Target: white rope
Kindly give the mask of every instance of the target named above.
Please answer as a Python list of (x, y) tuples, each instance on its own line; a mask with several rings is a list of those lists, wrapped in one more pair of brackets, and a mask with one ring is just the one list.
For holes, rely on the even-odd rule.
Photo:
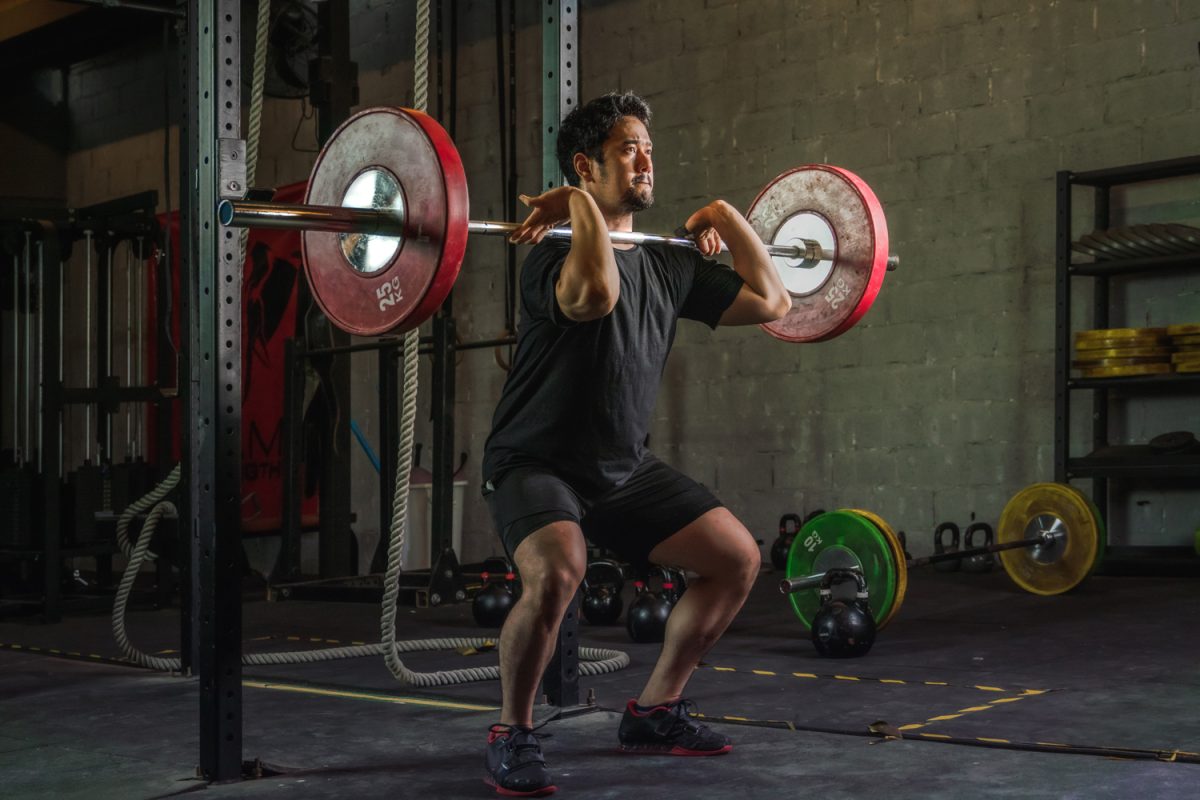
[[(408, 500), (416, 414), (419, 330), (409, 331), (405, 336), (401, 426), (381, 621), (381, 643), (375, 644), (302, 651), (242, 655), (243, 665), (272, 665), (305, 663), (382, 654), (391, 673), (406, 686), (429, 687), (500, 679), (499, 666), (478, 667), (422, 673), (407, 669), (400, 657), (400, 653), (467, 648), (494, 648), (496, 641), (485, 637), (460, 637), (397, 641), (395, 627), (404, 544), (408, 522)], [(172, 504), (162, 500), (179, 481), (179, 464), (159, 486), (127, 508), (118, 521), (117, 540), (129, 560), (114, 603), (112, 623), (114, 635), (126, 658), (142, 666), (165, 671), (180, 671), (182, 660), (154, 657), (135, 649), (129, 640), (125, 626), (126, 606), (133, 582), (145, 558), (156, 524), (166, 512), (175, 510)], [(257, 157), (269, 0), (260, 0), (247, 155), (247, 187), (253, 185), (254, 168)], [(414, 107), (423, 113), (428, 103), (429, 0), (419, 0), (417, 7), (416, 46), (414, 61)], [(589, 676), (617, 671), (630, 665), (628, 653), (610, 649), (579, 647), (579, 675)], [(132, 518), (150, 508), (136, 545), (131, 552), (126, 533)], [(244, 259), (246, 229), (241, 230), (241, 258)]]
[[(255, 46), (252, 75), (250, 105), (248, 115), (248, 128), (245, 163), (246, 173), (244, 190), (248, 190), (255, 185), (257, 164), (261, 129), (261, 122), (268, 48), (268, 38), (271, 0), (259, 0), (255, 37)], [(239, 232), (239, 263), (244, 263), (249, 232), (249, 228), (242, 228)]]
[[(143, 509), (152, 504), (133, 549), (122, 548), (129, 560), (117, 590), (112, 617), (113, 635), (124, 657), (135, 664), (155, 670), (177, 672), (182, 670), (182, 659), (152, 656), (137, 649), (129, 639), (125, 619), (128, 599), (137, 576), (148, 555), (148, 548), (157, 525), (164, 515), (177, 513), (174, 504), (161, 498), (180, 480), (178, 465), (166, 480), (124, 512), (121, 518), (126, 528), (136, 506)], [(495, 640), (482, 637), (448, 637), (324, 649), (271, 653), (243, 654), (243, 665), (272, 665), (308, 663), (392, 653), (398, 663), (398, 653), (469, 648), (483, 649), (496, 646)], [(496, 666), (480, 667), (430, 673), (412, 673), (400, 664), (407, 685), (422, 687), (498, 679), (500, 670)], [(580, 648), (580, 675), (594, 675), (615, 671), (629, 665), (629, 656), (621, 651), (593, 648)]]

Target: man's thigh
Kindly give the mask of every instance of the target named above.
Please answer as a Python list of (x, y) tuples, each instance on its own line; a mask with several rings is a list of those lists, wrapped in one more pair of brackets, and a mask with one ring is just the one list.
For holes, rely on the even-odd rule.
[(589, 540), (639, 567), (650, 563), (650, 554), (657, 546), (722, 504), (706, 487), (652, 456), (646, 460), (624, 484), (603, 497), (583, 518), (582, 529)]

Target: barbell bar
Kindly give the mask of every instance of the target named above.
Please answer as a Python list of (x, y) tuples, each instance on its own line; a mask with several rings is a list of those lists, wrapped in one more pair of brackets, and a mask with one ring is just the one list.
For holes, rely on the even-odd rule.
[[(461, 159), (447, 132), (427, 114), (410, 109), (386, 106), (366, 109), (352, 116), (333, 133), (315, 159), (303, 203), (290, 206), (228, 198), (219, 205), (218, 218), (224, 225), (299, 229), (303, 264), (315, 300), (333, 324), (349, 333), (368, 336), (414, 330), (440, 307), (457, 279), (469, 234), (507, 235), (518, 227), (517, 223), (470, 221), (468, 192)], [(840, 167), (815, 163), (786, 171), (766, 185), (748, 209), (746, 219), (772, 254), (772, 261), (792, 299), (792, 308), (782, 319), (761, 326), (774, 337), (791, 342), (823, 341), (844, 333), (863, 316), (875, 300), (886, 272), (899, 264), (889, 253), (886, 220), (878, 198), (861, 178)], [(623, 232), (609, 234), (615, 242), (658, 242), (695, 247), (695, 242), (686, 237)], [(557, 228), (552, 236), (570, 236), (569, 229)]]
[[(1052, 548), (1064, 540), (1066, 534), (1060, 529), (1041, 532), (1035, 536), (1017, 541), (978, 547), (964, 550), (945, 552), (923, 557), (906, 560), (906, 568), (920, 567), (935, 563), (964, 559), (970, 557), (1016, 549), (1038, 547)], [(816, 573), (802, 577), (782, 579), (779, 585), (780, 593), (787, 594), (813, 588), (819, 585), (826, 573)]]
[[(345, 206), (324, 206), (224, 199), (218, 206), (218, 218), (221, 224), (230, 227), (283, 229), (364, 234), (401, 239), (413, 233), (406, 228), (403, 211)], [(794, 268), (815, 268), (822, 261), (832, 261), (837, 253), (825, 250), (817, 240), (801, 239), (798, 244), (784, 245), (763, 243), (769, 255), (797, 262), (788, 266)], [(696, 242), (692, 238), (631, 231), (608, 231), (611, 242), (625, 244), (661, 244), (697, 248)], [(468, 233), (476, 235), (508, 235), (520, 228), (520, 223), (469, 220)], [(553, 227), (545, 233), (548, 238), (571, 240), (573, 233), (571, 228)], [(899, 256), (888, 255), (887, 270), (897, 269)], [(722, 240), (720, 251), (728, 253), (728, 248)]]
[(780, 591), (785, 594), (798, 617), (810, 628), (820, 603), (812, 589), (831, 569), (850, 569), (862, 573), (868, 586), (872, 613), (879, 628), (885, 627), (903, 604), (909, 568), (997, 552), (1004, 570), (1019, 587), (1034, 594), (1051, 595), (1068, 592), (1086, 579), (1103, 557), (1106, 535), (1099, 511), (1082, 492), (1066, 484), (1038, 483), (1021, 490), (1006, 504), (997, 529), (997, 541), (992, 545), (912, 559), (906, 558), (899, 539), (885, 520), (869, 511), (847, 508), (813, 517), (796, 533), (787, 557), (786, 578), (780, 581)]

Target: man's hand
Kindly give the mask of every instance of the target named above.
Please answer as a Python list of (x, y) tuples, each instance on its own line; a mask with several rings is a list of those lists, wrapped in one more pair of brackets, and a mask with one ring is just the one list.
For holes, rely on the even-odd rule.
[(541, 242), (549, 230), (570, 220), (569, 202), (572, 194), (581, 190), (571, 186), (560, 186), (533, 197), (523, 194), (519, 195), (519, 200), (532, 210), (519, 228), (512, 232), (508, 238), (511, 243), (516, 244)]
[(700, 252), (707, 257), (713, 257), (721, 251), (722, 240), (715, 226), (716, 217), (726, 210), (721, 206), (727, 206), (724, 200), (716, 200), (693, 213), (688, 219), (684, 227), (694, 239)]
[(720, 325), (759, 324), (776, 320), (787, 314), (791, 307), (791, 298), (783, 284), (762, 241), (742, 215), (724, 200), (716, 200), (694, 213), (684, 225), (694, 236), (701, 253), (710, 257), (719, 252), (722, 238), (727, 243), (732, 259), (734, 269), (745, 282), (739, 293), (720, 318)]

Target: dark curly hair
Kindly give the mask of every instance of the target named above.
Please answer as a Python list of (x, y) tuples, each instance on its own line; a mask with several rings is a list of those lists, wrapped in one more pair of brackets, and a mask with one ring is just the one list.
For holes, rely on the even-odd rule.
[(573, 165), (574, 154), (582, 152), (590, 159), (603, 163), (603, 145), (615, 125), (625, 116), (635, 117), (648, 127), (650, 122), (651, 110), (644, 99), (632, 92), (605, 94), (577, 107), (568, 114), (561, 124), (556, 143), (556, 155), (561, 169), (571, 186), (579, 186), (580, 180)]

